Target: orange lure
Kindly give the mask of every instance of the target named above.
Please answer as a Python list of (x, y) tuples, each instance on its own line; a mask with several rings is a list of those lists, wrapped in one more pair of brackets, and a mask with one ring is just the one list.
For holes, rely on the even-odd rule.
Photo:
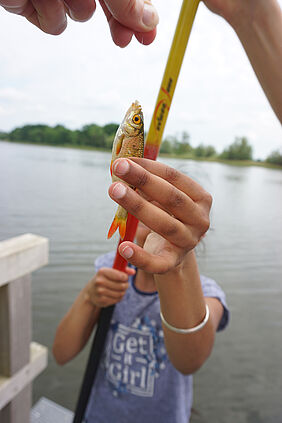
[[(134, 157), (144, 157), (144, 130), (143, 115), (141, 106), (136, 100), (128, 110), (121, 124), (118, 129), (114, 139), (112, 151), (112, 158), (110, 168), (112, 179), (113, 182), (122, 180), (113, 174), (112, 167), (114, 162), (117, 158)], [(121, 240), (125, 236), (128, 213), (123, 207), (119, 205), (108, 233), (108, 239), (112, 237), (118, 227)]]

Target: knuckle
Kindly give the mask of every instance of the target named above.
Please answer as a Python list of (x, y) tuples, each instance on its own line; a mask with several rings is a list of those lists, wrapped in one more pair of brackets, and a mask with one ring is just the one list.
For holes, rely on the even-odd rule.
[(191, 237), (193, 238), (190, 238), (186, 245), (186, 250), (190, 251), (194, 249), (197, 245), (199, 241), (199, 239), (195, 237)]
[(127, 6), (126, 9), (127, 16), (132, 18), (136, 18), (137, 11), (136, 8), (136, 1), (134, 0), (128, 0)]
[(173, 183), (174, 183), (179, 179), (180, 173), (175, 169), (168, 166), (165, 171), (165, 178), (168, 182)]
[(208, 231), (210, 227), (210, 220), (207, 216), (206, 218), (202, 218), (201, 227), (201, 228), (204, 233)]
[(176, 235), (178, 231), (177, 226), (174, 222), (170, 222), (168, 223), (167, 223), (165, 228), (161, 231), (164, 237), (169, 237), (174, 236)]
[(173, 207), (183, 207), (184, 203), (184, 200), (183, 195), (175, 188), (173, 186), (168, 196), (166, 203), (166, 207), (170, 208)]
[(206, 191), (204, 191), (203, 195), (202, 193), (201, 203), (205, 205), (210, 209), (212, 205), (213, 199), (212, 195)]
[(213, 198), (211, 194), (207, 192), (206, 192), (204, 197), (205, 203), (207, 203), (208, 206), (211, 207), (213, 202)]
[(124, 273), (125, 274), (122, 274), (120, 281), (121, 283), (122, 281), (122, 286), (127, 284), (128, 279), (128, 275)]
[(103, 295), (104, 289), (100, 286), (98, 286), (97, 289), (97, 294), (101, 296)]
[(99, 277), (97, 280), (96, 278), (95, 285), (97, 288), (101, 287), (103, 283), (101, 279)]
[(143, 170), (137, 177), (136, 184), (137, 187), (141, 187), (147, 184), (149, 180), (149, 173), (147, 171)]
[(142, 201), (138, 200), (134, 203), (136, 204), (133, 204), (131, 208), (132, 214), (137, 214), (142, 210), (144, 205)]

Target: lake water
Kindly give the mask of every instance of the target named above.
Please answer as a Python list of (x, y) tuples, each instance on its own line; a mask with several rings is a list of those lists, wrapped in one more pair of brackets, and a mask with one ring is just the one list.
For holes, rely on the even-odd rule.
[[(201, 272), (214, 278), (225, 289), (231, 312), (231, 321), (227, 330), (218, 334), (212, 356), (195, 376), (194, 412), (192, 421), (202, 423), (282, 423), (282, 171), (256, 167), (235, 167), (224, 164), (165, 159), (168, 164), (181, 170), (198, 181), (213, 195), (214, 201), (211, 219), (211, 230), (198, 250), (198, 255)], [(98, 255), (116, 247), (117, 237), (109, 241), (105, 237), (116, 206), (108, 197), (107, 190), (110, 183), (109, 168), (110, 155), (106, 153), (58, 148), (24, 145), (0, 142), (0, 241), (29, 231), (50, 239), (50, 264), (33, 274), (33, 339), (47, 346), (50, 352), (48, 369), (38, 377), (34, 384), (34, 401), (44, 396), (70, 409), (75, 407), (82, 376), (85, 366), (89, 347), (73, 361), (62, 368), (56, 365), (52, 357), (51, 348), (57, 324), (80, 290), (93, 274), (93, 261)]]

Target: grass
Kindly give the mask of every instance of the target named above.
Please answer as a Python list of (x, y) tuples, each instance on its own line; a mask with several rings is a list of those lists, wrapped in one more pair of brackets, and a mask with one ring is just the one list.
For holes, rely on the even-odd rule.
[(198, 157), (190, 155), (185, 155), (165, 154), (160, 154), (160, 157), (163, 157), (179, 159), (187, 159), (197, 161), (213, 162), (218, 163), (236, 166), (246, 167), (253, 166), (282, 170), (282, 167), (278, 165), (262, 161), (246, 160), (230, 160), (222, 159), (215, 157), (205, 158), (207, 157)]

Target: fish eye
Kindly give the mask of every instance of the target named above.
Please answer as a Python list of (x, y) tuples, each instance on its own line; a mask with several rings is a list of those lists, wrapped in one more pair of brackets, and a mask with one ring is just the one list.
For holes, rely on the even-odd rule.
[(139, 124), (141, 121), (140, 116), (136, 114), (135, 114), (132, 119), (135, 124)]

